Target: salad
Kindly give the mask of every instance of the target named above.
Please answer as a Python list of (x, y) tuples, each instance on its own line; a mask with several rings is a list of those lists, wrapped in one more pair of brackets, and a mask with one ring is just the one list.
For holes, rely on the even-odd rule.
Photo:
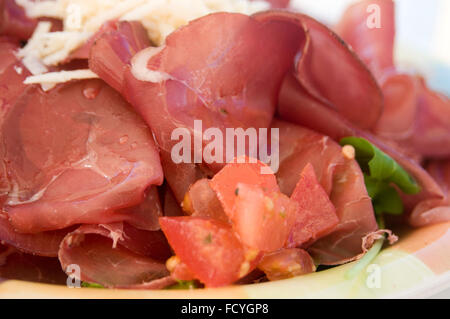
[(347, 274), (350, 279), (370, 263), (384, 245), (394, 244), (399, 239), (392, 230), (398, 223), (418, 227), (450, 220), (450, 98), (430, 89), (422, 76), (396, 68), (393, 57), (395, 35), (394, 6), (393, 0), (363, 0), (350, 6), (336, 25), (326, 25), (289, 7), (289, 1), (279, 0), (126, 0), (0, 0), (0, 278), (89, 287), (140, 289), (190, 289), (286, 279), (358, 260)]

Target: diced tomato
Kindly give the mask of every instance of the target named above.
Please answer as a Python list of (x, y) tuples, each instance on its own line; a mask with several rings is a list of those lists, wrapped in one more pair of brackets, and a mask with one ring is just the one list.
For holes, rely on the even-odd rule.
[(217, 197), (216, 193), (211, 189), (208, 179), (204, 178), (199, 180), (192, 185), (191, 186), (185, 196), (182, 205), (184, 211), (188, 214), (192, 216), (201, 217), (208, 217), (220, 220), (225, 222), (229, 222), (229, 220), (223, 209), (221, 204)]
[(303, 170), (300, 179), (295, 188), (291, 198), (298, 203), (298, 208), (294, 216), (294, 224), (288, 240), (287, 247), (297, 247), (306, 244), (310, 244), (319, 238), (329, 234), (337, 225), (339, 221), (335, 208), (324, 189), (317, 180), (312, 164), (308, 163)]
[(290, 249), (284, 249), (264, 256), (257, 268), (261, 269), (265, 273), (269, 280), (275, 280), (284, 279), (309, 273), (314, 272), (316, 268), (312, 258), (304, 249), (292, 248)]
[(236, 197), (236, 187), (238, 183), (244, 183), (250, 185), (260, 186), (264, 191), (270, 193), (279, 191), (279, 189), (276, 178), (274, 174), (262, 174), (263, 171), (270, 171), (270, 167), (259, 161), (255, 163), (250, 163), (250, 158), (246, 157), (241, 157), (228, 164), (214, 176), (210, 182), (210, 186), (216, 193), (228, 217), (232, 215), (234, 205)]
[(233, 226), (242, 242), (245, 246), (265, 252), (271, 252), (279, 249), (283, 247), (287, 240), (292, 226), (293, 216), (296, 212), (297, 208), (297, 204), (282, 193), (278, 192), (274, 192), (270, 194), (265, 193), (261, 187), (239, 183), (236, 187), (236, 200), (233, 213), (231, 219)]
[(225, 223), (212, 219), (196, 217), (160, 217), (160, 223), (161, 227), (175, 253), (197, 278), (208, 287), (215, 287), (230, 284), (237, 280), (241, 271), (241, 267), (245, 259), (245, 251), (241, 243), (232, 230), (230, 226)]

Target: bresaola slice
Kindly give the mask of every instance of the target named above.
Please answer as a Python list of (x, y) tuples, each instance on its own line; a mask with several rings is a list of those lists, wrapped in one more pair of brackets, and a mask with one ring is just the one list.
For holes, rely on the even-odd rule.
[(0, 0), (0, 35), (14, 36), (20, 39), (25, 40), (29, 38), (32, 34), (37, 24), (37, 20), (28, 18), (23, 8), (17, 4), (15, 0)]
[[(141, 231), (120, 223), (107, 225), (84, 225), (66, 236), (59, 251), (59, 258), (64, 271), (69, 265), (76, 264), (80, 267), (80, 280), (98, 283), (106, 287), (136, 288), (143, 285), (148, 288), (152, 288), (152, 282), (168, 276), (169, 274), (163, 262), (155, 258), (155, 256), (163, 256), (158, 249), (159, 245), (149, 245), (148, 236), (153, 236), (152, 232)], [(162, 281), (168, 285), (173, 282), (169, 280)], [(157, 283), (153, 288), (163, 288)], [(167, 247), (166, 258), (170, 253), (168, 246)], [(141, 236), (136, 235), (137, 231)]]
[[(356, 3), (348, 7), (342, 16), (339, 22), (334, 29), (347, 43), (351, 44), (352, 48), (367, 65), (377, 78), (381, 79), (386, 72), (395, 70), (393, 57), (395, 30), (395, 7), (392, 0), (364, 0)], [(372, 13), (380, 13), (376, 16)]]
[(445, 195), (442, 199), (432, 199), (426, 200), (416, 205), (409, 216), (409, 220), (412, 225), (418, 227), (436, 223), (445, 222), (450, 220), (450, 160), (436, 160), (431, 162), (427, 166), (427, 170), (442, 188)]
[(335, 110), (356, 126), (362, 129), (369, 129), (374, 126), (382, 112), (383, 101), (380, 89), (371, 73), (347, 45), (327, 27), (308, 16), (289, 12), (270, 11), (254, 14), (254, 18), (261, 22), (272, 23), (276, 22), (295, 25), (305, 32), (305, 43), (295, 59), (295, 75), (298, 81), (307, 92), (322, 103)]
[(0, 282), (6, 279), (27, 281), (62, 285), (66, 284), (67, 276), (62, 270), (61, 266), (57, 258), (44, 257), (23, 253), (11, 247), (0, 244)]
[(64, 84), (46, 93), (34, 86), (30, 86), (15, 103), (7, 115), (1, 129), (2, 144), (0, 150), (8, 177), (9, 187), (4, 209), (12, 224), (18, 231), (31, 233), (64, 228), (74, 224), (87, 223), (111, 223), (125, 220), (133, 214), (113, 213), (118, 209), (135, 205), (142, 201), (145, 189), (150, 185), (161, 184), (163, 176), (158, 154), (149, 129), (116, 92), (99, 80), (90, 80)]
[(33, 234), (25, 234), (16, 232), (7, 219), (7, 217), (0, 213), (0, 242), (5, 243), (15, 248), (19, 251), (35, 255), (51, 257), (57, 257), (60, 243), (69, 230), (61, 230), (45, 232)]
[[(377, 77), (379, 83), (382, 87), (385, 103), (383, 112), (373, 132), (381, 138), (390, 142), (398, 148), (404, 149), (408, 152), (421, 156), (437, 158), (444, 158), (450, 156), (450, 147), (441, 147), (445, 145), (450, 145), (450, 99), (429, 89), (422, 78), (412, 75), (400, 73), (393, 64), (393, 53), (395, 29), (395, 7), (392, 0), (382, 0), (372, 1), (366, 0), (353, 5), (344, 14), (336, 27), (338, 33), (355, 51), (367, 64)], [(365, 10), (371, 5), (378, 5), (381, 28), (371, 28), (367, 27), (369, 15)]]
[(427, 87), (424, 79), (420, 77), (403, 74), (397, 74), (389, 76), (383, 83), (382, 86), (385, 99), (385, 109), (382, 116), (373, 131), (381, 138), (399, 145), (400, 149), (404, 148), (411, 153), (429, 157), (444, 158), (450, 155), (450, 99), (446, 96), (433, 91)]
[(132, 57), (139, 51), (151, 45), (145, 29), (140, 22), (126, 21), (112, 21), (104, 24), (100, 30), (90, 39), (88, 43), (73, 54), (72, 58), (89, 58), (89, 66), (91, 70), (97, 74), (111, 86), (120, 92), (123, 88), (124, 72)]

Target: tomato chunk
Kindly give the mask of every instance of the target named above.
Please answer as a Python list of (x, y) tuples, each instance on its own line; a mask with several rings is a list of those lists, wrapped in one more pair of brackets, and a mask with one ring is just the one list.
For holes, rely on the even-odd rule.
[(284, 249), (264, 256), (257, 268), (262, 269), (270, 281), (275, 280), (284, 279), (313, 272), (317, 269), (316, 268), (312, 258), (304, 249), (293, 248), (289, 249)]
[(189, 215), (199, 217), (208, 217), (220, 220), (225, 222), (229, 221), (216, 194), (210, 186), (208, 179), (204, 178), (199, 180), (192, 185), (190, 187), (184, 198), (182, 205), (184, 211)]
[(198, 279), (208, 287), (215, 287), (230, 284), (239, 279), (242, 265), (245, 260), (245, 250), (229, 225), (213, 219), (196, 217), (161, 217), (159, 220), (162, 229), (175, 253), (179, 258)]
[(294, 216), (294, 225), (290, 234), (287, 247), (296, 247), (310, 244), (319, 238), (329, 234), (337, 225), (339, 221), (335, 208), (325, 191), (318, 181), (312, 165), (308, 163), (303, 170), (300, 179), (295, 188), (291, 198), (298, 203), (298, 208)]
[(282, 193), (278, 192), (274, 192), (270, 194), (265, 193), (261, 187), (238, 183), (236, 190), (236, 200), (233, 213), (231, 217), (231, 221), (243, 244), (251, 248), (266, 252), (276, 251), (284, 246), (288, 238), (292, 226), (293, 216), (296, 212), (297, 208), (297, 204)]
[(214, 176), (210, 182), (210, 186), (216, 193), (227, 215), (231, 216), (233, 212), (233, 209), (236, 197), (236, 187), (238, 183), (244, 183), (250, 185), (255, 185), (261, 187), (264, 191), (269, 193), (279, 191), (279, 189), (276, 178), (274, 174), (262, 174), (263, 171), (270, 171), (269, 167), (260, 161), (256, 161), (256, 163), (250, 163), (250, 158), (246, 157), (241, 157), (228, 164)]

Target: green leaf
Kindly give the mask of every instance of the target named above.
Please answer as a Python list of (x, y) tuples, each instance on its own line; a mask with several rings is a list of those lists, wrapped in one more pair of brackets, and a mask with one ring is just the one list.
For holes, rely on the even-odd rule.
[(365, 185), (369, 195), (372, 199), (374, 210), (377, 215), (384, 213), (399, 215), (403, 213), (403, 203), (397, 189), (392, 185), (395, 185), (406, 194), (415, 194), (420, 192), (420, 188), (414, 179), (394, 160), (368, 141), (363, 138), (353, 137), (345, 137), (340, 142), (341, 145), (352, 145), (355, 149), (355, 156), (364, 174)]
[(196, 282), (192, 280), (192, 281), (177, 280), (177, 284), (175, 284), (166, 288), (167, 289), (176, 289), (174, 290), (183, 289), (193, 289), (197, 288), (197, 286)]
[(340, 145), (351, 145), (355, 148), (356, 154), (356, 159), (364, 172), (374, 179), (380, 181), (387, 183), (392, 183), (398, 186), (405, 194), (415, 194), (421, 191), (419, 186), (413, 178), (394, 160), (368, 141), (363, 138), (353, 137), (346, 137), (341, 140)]
[(396, 189), (392, 186), (385, 182), (377, 180), (365, 174), (364, 173), (365, 184), (369, 195), (372, 199), (374, 209), (376, 214), (387, 213), (397, 215), (402, 214), (403, 210), (403, 203)]
[(82, 282), (81, 286), (83, 287), (90, 288), (105, 288), (105, 287), (99, 284), (95, 283), (86, 282)]

